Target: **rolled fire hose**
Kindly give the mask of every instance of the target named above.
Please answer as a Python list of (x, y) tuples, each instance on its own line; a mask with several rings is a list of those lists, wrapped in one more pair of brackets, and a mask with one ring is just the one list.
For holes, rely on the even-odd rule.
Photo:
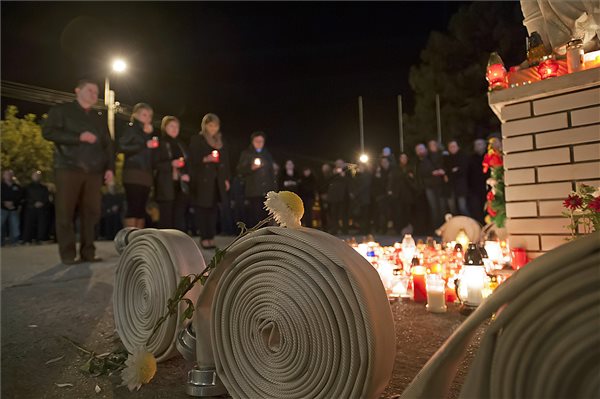
[[(173, 295), (181, 278), (186, 275), (201, 273), (206, 267), (202, 254), (191, 238), (185, 234), (176, 230), (136, 229), (123, 229), (115, 239), (115, 244), (121, 255), (116, 272), (113, 299), (113, 307), (116, 330), (126, 349), (130, 352), (145, 344), (159, 318), (167, 312), (167, 300)], [(177, 317), (170, 317), (157, 331), (147, 346), (159, 362), (166, 360), (178, 353), (176, 349), (177, 332), (190, 321), (183, 320), (182, 314), (186, 307), (182, 302)], [(198, 285), (185, 295), (195, 304), (201, 287)]]
[(497, 314), (485, 332), (461, 390), (460, 398), (592, 398), (600, 395), (600, 233), (595, 233), (564, 245), (534, 260), (504, 283), (471, 314), (432, 357), (403, 393), (401, 398), (441, 398), (445, 397), (476, 329), (494, 314)]
[(268, 227), (249, 234), (235, 244), (211, 275), (203, 289), (196, 308), (195, 326), (198, 369), (216, 368), (216, 372), (233, 398), (376, 398), (382, 393), (391, 377), (396, 350), (393, 319), (386, 294), (378, 274), (372, 266), (353, 249), (338, 239), (317, 230)]

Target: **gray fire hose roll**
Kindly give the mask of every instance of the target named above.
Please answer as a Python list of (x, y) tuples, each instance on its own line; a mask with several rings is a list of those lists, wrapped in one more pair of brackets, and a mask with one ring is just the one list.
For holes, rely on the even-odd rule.
[(475, 331), (483, 322), (496, 313), (496, 317), (486, 330), (461, 391), (460, 398), (587, 398), (600, 397), (600, 232), (562, 246), (534, 260), (504, 283), (472, 314), (466, 320), (433, 356), (403, 393), (401, 398), (444, 398)]
[[(168, 300), (174, 293), (182, 276), (201, 273), (206, 268), (202, 254), (192, 239), (184, 233), (174, 230), (161, 230), (151, 229), (137, 230), (125, 229), (115, 238), (115, 243), (122, 252), (116, 272), (113, 299), (114, 318), (117, 332), (125, 347), (130, 352), (145, 344), (159, 318), (166, 313)], [(187, 321), (181, 318), (185, 305), (181, 304), (177, 317), (171, 317), (161, 326), (147, 346), (159, 362), (166, 360), (178, 353), (175, 347), (177, 334)], [(185, 295), (195, 303), (201, 287), (198, 285)]]
[(247, 235), (231, 248), (222, 263), (211, 276), (198, 302), (196, 321), (198, 367), (209, 368), (213, 364), (230, 395), (237, 398), (376, 398), (385, 389), (392, 372), (395, 355), (395, 335), (393, 319), (386, 294), (377, 271), (352, 248), (338, 239), (318, 230), (269, 227)]

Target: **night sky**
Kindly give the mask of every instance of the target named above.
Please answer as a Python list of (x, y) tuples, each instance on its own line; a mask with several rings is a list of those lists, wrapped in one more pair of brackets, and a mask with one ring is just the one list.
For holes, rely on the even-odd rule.
[[(306, 3), (212, 3), (173, 2), (123, 3), (66, 3), (2, 2), (2, 79), (70, 92), (78, 77), (89, 76), (102, 82), (114, 57), (122, 56), (130, 67), (124, 75), (111, 78), (118, 101), (131, 105), (140, 101), (149, 102), (160, 114), (173, 114), (181, 118), (188, 134), (198, 130), (203, 113), (214, 112), (221, 117), (223, 131), (235, 151), (245, 147), (252, 130), (264, 130), (275, 158), (293, 157), (301, 161), (333, 160), (338, 157), (352, 158), (359, 150), (357, 97), (362, 94), (364, 101), (366, 145), (372, 151), (388, 144), (397, 152), (398, 134), (396, 95), (403, 94), (405, 111), (412, 109), (413, 101), (408, 79), (409, 67), (419, 62), (419, 54), (432, 30), (445, 30), (449, 19), (463, 2)], [(45, 106), (19, 103), (21, 111), (44, 112)], [(3, 98), (3, 106), (16, 102)]]

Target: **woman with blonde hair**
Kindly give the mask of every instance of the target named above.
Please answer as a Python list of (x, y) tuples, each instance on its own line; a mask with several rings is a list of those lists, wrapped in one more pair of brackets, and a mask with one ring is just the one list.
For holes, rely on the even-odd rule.
[(180, 120), (174, 116), (165, 116), (161, 123), (161, 136), (159, 148), (156, 152), (155, 167), (155, 186), (154, 198), (158, 204), (160, 214), (158, 226), (162, 229), (177, 229), (184, 232), (186, 231), (185, 215), (189, 201), (189, 186), (190, 178), (188, 170), (189, 155), (185, 145), (179, 138), (180, 128)]
[(149, 104), (139, 103), (134, 106), (130, 122), (118, 141), (119, 151), (125, 154), (125, 158), (123, 170), (123, 183), (126, 195), (127, 210), (124, 222), (125, 227), (131, 227), (144, 228), (146, 215), (146, 205), (153, 183), (153, 153), (159, 146), (158, 137), (154, 135), (154, 129), (152, 125), (153, 110)]
[(229, 151), (223, 140), (220, 128), (220, 120), (217, 115), (210, 113), (203, 116), (200, 133), (192, 137), (190, 145), (190, 156), (192, 184), (191, 198), (192, 204), (196, 209), (196, 214), (201, 236), (201, 246), (205, 249), (215, 248), (214, 238), (216, 234), (218, 210), (218, 204), (227, 202), (227, 193), (230, 187), (230, 176)]

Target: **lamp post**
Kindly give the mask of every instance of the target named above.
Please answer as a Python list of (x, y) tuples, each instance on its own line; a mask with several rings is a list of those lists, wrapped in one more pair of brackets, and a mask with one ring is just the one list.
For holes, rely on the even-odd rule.
[[(115, 129), (114, 122), (116, 106), (119, 104), (115, 102), (115, 92), (110, 89), (110, 80), (108, 75), (105, 79), (105, 87), (104, 102), (107, 109), (107, 116), (108, 128), (112, 139), (114, 140), (115, 136)], [(112, 71), (117, 73), (121, 73), (125, 71), (127, 66), (125, 62), (121, 59), (115, 59), (112, 64)]]

